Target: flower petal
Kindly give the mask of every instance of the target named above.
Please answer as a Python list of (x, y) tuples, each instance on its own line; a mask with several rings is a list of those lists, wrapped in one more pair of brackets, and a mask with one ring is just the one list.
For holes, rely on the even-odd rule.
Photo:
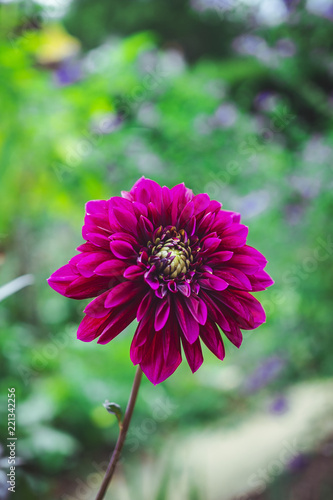
[(185, 337), (190, 344), (194, 343), (197, 339), (199, 335), (199, 324), (192, 315), (186, 307), (182, 304), (181, 300), (177, 300), (175, 305), (176, 313), (180, 326), (183, 332)]
[(125, 302), (129, 301), (138, 294), (141, 287), (136, 286), (130, 281), (126, 281), (119, 284), (109, 291), (107, 296), (105, 300), (105, 307), (108, 308), (115, 307)]
[(128, 259), (132, 258), (137, 257), (137, 255), (133, 248), (131, 244), (125, 241), (121, 241), (115, 240), (117, 241), (111, 241), (110, 244), (110, 248), (113, 254), (120, 259)]
[(168, 319), (170, 311), (170, 304), (168, 300), (163, 300), (158, 302), (158, 304), (155, 311), (155, 318), (154, 327), (156, 332), (161, 330), (165, 325)]
[(216, 290), (220, 291), (224, 290), (229, 286), (227, 282), (221, 278), (215, 275), (207, 273), (203, 273), (201, 278), (198, 281), (201, 287), (212, 290)]
[(108, 318), (105, 317), (97, 319), (90, 316), (85, 316), (78, 327), (77, 336), (78, 339), (85, 342), (89, 342), (93, 340), (98, 337), (103, 330), (106, 323), (107, 325)]
[(223, 360), (225, 356), (225, 350), (222, 338), (220, 333), (216, 325), (211, 322), (207, 322), (206, 325), (200, 328), (200, 337), (205, 344), (208, 348), (218, 359)]
[(194, 343), (189, 343), (183, 335), (182, 337), (182, 343), (184, 350), (184, 352), (192, 373), (196, 372), (199, 369), (203, 362), (203, 358), (201, 346), (199, 337)]
[(105, 344), (111, 341), (129, 325), (135, 318), (137, 308), (138, 304), (138, 300), (134, 300), (112, 311), (110, 315), (109, 320), (105, 325), (104, 329), (101, 333), (99, 340), (96, 342), (99, 344)]

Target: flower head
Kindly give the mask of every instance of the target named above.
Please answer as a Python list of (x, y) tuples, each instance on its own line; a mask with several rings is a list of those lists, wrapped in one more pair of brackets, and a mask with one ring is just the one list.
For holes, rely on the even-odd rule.
[(82, 299), (97, 297), (84, 308), (85, 316), (78, 329), (78, 338), (83, 341), (92, 341), (98, 337), (98, 343), (107, 344), (137, 318), (138, 325), (131, 344), (130, 354), (132, 362), (139, 365), (152, 383), (157, 384), (169, 377), (182, 362), (181, 344), (191, 370), (195, 372), (203, 362), (201, 341), (220, 359), (224, 358), (225, 352), (220, 330), (238, 348), (242, 341), (241, 329), (251, 330), (265, 322), (265, 314), (261, 304), (249, 293), (265, 289), (274, 283), (264, 269), (267, 262), (261, 253), (246, 244), (248, 228), (240, 223), (240, 214), (220, 209), (222, 205), (205, 194), (196, 195), (183, 184), (177, 185), (171, 189), (141, 177), (129, 192), (122, 192), (122, 197), (113, 197), (109, 200), (91, 201), (87, 203), (85, 221), (82, 234), (86, 242), (76, 249), (80, 252), (47, 280), (53, 289), (69, 298)]

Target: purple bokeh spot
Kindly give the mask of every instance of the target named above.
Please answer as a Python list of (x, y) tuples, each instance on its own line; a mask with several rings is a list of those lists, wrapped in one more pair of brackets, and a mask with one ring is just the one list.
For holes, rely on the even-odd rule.
[(300, 454), (296, 456), (287, 464), (287, 469), (292, 472), (296, 472), (304, 469), (309, 463), (309, 458), (302, 454)]
[(55, 80), (57, 85), (61, 86), (65, 86), (70, 85), (76, 82), (82, 78), (82, 70), (80, 62), (77, 60), (69, 59), (62, 62), (60, 66), (55, 70), (54, 74)]
[(256, 392), (277, 378), (286, 366), (286, 360), (279, 356), (273, 356), (268, 358), (260, 365), (256, 369), (253, 373), (249, 375), (246, 381), (244, 388), (245, 392), (250, 393), (250, 394)]
[(277, 397), (273, 400), (273, 401), (269, 408), (271, 413), (276, 414), (283, 414), (287, 412), (289, 407), (288, 402), (286, 397), (282, 395), (281, 395)]

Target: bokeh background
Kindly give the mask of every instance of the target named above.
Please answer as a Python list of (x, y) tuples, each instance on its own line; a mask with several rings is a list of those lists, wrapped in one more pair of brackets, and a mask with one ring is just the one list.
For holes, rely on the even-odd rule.
[(107, 198), (129, 189), (142, 174), (168, 186), (183, 182), (196, 193), (205, 191), (228, 209), (241, 212), (244, 223), (250, 227), (249, 244), (259, 249), (270, 260), (267, 269), (277, 284), (258, 296), (267, 311), (267, 323), (254, 332), (246, 332), (241, 350), (226, 342), (226, 359), (222, 363), (205, 351), (205, 363), (194, 376), (184, 362), (172, 377), (156, 388), (144, 379), (122, 461), (106, 498), (144, 500), (330, 500), (333, 496), (333, 334), (332, 330), (333, 178), (333, 2), (329, 0), (76, 0), (0, 1), (0, 79), (1, 101), (0, 126), (0, 374), (1, 447), (0, 498), (7, 499), (7, 387), (16, 387), (18, 444), (17, 499), (92, 500), (117, 436), (117, 420), (101, 406), (105, 399), (126, 405), (135, 370), (128, 355), (134, 324), (109, 345), (86, 344), (76, 340), (76, 330), (86, 304), (59, 296), (47, 286), (46, 279), (56, 269), (67, 262), (80, 242), (86, 200)]

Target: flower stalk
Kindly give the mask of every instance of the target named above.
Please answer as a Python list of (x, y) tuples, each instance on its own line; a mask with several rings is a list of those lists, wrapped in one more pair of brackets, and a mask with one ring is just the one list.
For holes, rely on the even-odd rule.
[(141, 381), (142, 377), (142, 371), (140, 367), (138, 367), (135, 376), (130, 397), (128, 403), (123, 421), (121, 425), (119, 425), (119, 434), (117, 442), (109, 463), (102, 483), (98, 493), (95, 500), (103, 500), (108, 487), (110, 482), (112, 478), (124, 444), (132, 416)]

